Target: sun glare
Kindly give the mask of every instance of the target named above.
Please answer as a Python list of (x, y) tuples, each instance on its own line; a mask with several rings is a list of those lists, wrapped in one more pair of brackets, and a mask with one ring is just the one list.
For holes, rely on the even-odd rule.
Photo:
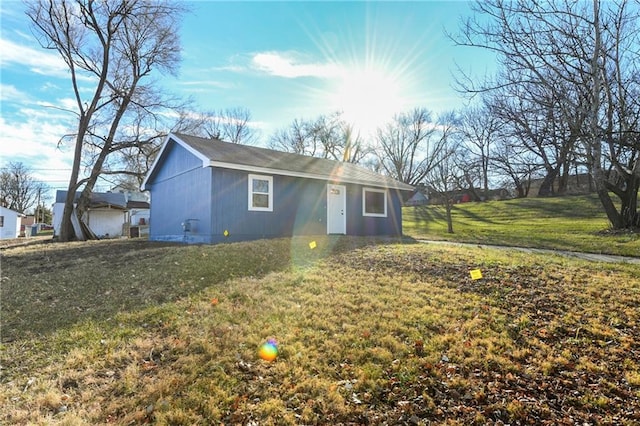
[(341, 77), (330, 94), (332, 106), (337, 110), (342, 111), (345, 120), (354, 125), (354, 128), (364, 135), (369, 135), (374, 133), (377, 127), (381, 126), (403, 109), (406, 103), (401, 91), (400, 82), (396, 81), (392, 76), (379, 69), (367, 69), (363, 70), (348, 70)]

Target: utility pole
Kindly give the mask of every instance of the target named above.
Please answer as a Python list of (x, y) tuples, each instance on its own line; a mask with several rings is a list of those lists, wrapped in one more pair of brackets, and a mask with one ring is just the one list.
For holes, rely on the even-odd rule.
[(40, 204), (41, 188), (38, 188), (37, 201), (35, 213), (35, 222), (36, 224), (39, 223), (38, 219), (38, 215), (40, 208)]

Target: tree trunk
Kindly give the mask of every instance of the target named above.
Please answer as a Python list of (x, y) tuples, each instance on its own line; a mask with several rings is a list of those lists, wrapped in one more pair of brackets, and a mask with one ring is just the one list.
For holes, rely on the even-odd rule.
[(560, 176), (558, 180), (558, 186), (557, 193), (558, 195), (562, 195), (566, 194), (568, 186), (569, 180), (569, 167), (564, 167), (563, 172)]
[(602, 88), (601, 73), (599, 60), (602, 53), (602, 37), (600, 23), (600, 5), (599, 0), (593, 0), (593, 9), (594, 19), (593, 23), (595, 44), (591, 60), (591, 69), (592, 97), (589, 114), (590, 137), (587, 142), (586, 150), (588, 163), (590, 166), (597, 193), (607, 216), (613, 228), (619, 230), (622, 226), (622, 219), (610, 197), (607, 185), (607, 179), (602, 169), (602, 151), (599, 125), (598, 120), (599, 112), (601, 104), (600, 100)]
[(66, 197), (60, 229), (59, 241), (64, 242), (71, 241), (82, 236), (76, 236), (70, 216), (74, 213), (74, 203), (81, 162), (82, 149), (84, 145), (84, 136), (88, 128), (88, 117), (85, 115), (80, 117), (79, 124), (78, 133), (75, 144), (73, 166)]
[(519, 198), (525, 198), (526, 196), (527, 195), (523, 184), (519, 183), (516, 186), (516, 193), (517, 193), (516, 197)]
[(554, 195), (553, 185), (558, 172), (557, 169), (548, 169), (547, 173), (544, 178), (538, 191), (538, 196), (543, 197), (548, 197)]
[(626, 180), (626, 189), (621, 199), (622, 205), (620, 210), (621, 214), (622, 228), (640, 228), (640, 213), (637, 209), (638, 201), (638, 191), (640, 187), (640, 177), (632, 175)]
[(453, 230), (452, 215), (452, 207), (453, 201), (451, 197), (447, 196), (446, 196), (445, 200), (445, 204), (447, 223), (447, 232), (451, 234), (455, 232)]
[(591, 173), (596, 187), (596, 191), (609, 221), (614, 229), (621, 229), (623, 225), (622, 217), (617, 210), (609, 194), (609, 191), (606, 185), (606, 177), (600, 166), (599, 155), (599, 150), (597, 147), (596, 150), (595, 161), (593, 161), (592, 169)]
[(64, 242), (71, 241), (76, 238), (74, 229), (73, 228), (71, 220), (71, 214), (73, 214), (73, 210), (75, 191), (69, 189), (65, 201), (60, 227), (59, 235), (57, 236), (59, 241)]
[[(100, 175), (104, 164), (111, 151), (119, 124), (123, 117), (131, 101), (133, 94), (135, 93), (140, 75), (136, 73), (134, 77), (133, 81), (116, 112), (113, 120), (111, 123), (109, 132), (100, 151), (100, 153), (93, 164), (90, 176), (86, 180), (85, 186), (78, 200), (77, 213), (79, 221), (82, 222), (82, 218), (90, 206), (90, 198), (98, 178)], [(91, 231), (82, 236), (88, 238), (93, 238), (93, 233)]]

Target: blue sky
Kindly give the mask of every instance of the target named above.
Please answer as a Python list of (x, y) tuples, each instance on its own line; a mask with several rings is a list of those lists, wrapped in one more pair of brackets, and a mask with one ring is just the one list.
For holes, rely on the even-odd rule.
[[(254, 127), (259, 130), (263, 145), (275, 131), (288, 125), (296, 118), (311, 119), (340, 109), (366, 133), (395, 113), (419, 106), (438, 112), (462, 107), (466, 100), (452, 88), (452, 76), (457, 66), (481, 77), (495, 66), (490, 56), (483, 52), (454, 46), (443, 31), (457, 32), (460, 17), (470, 15), (469, 3), (459, 1), (367, 2), (245, 2), (200, 1), (191, 3), (192, 12), (185, 16), (181, 30), (183, 60), (177, 77), (164, 77), (159, 81), (167, 90), (181, 96), (191, 96), (200, 110), (216, 110), (243, 106), (251, 111)], [(71, 105), (72, 94), (65, 66), (54, 52), (42, 49), (32, 34), (21, 1), (2, 1), (0, 7), (0, 168), (10, 161), (21, 161), (31, 167), (36, 177), (55, 189), (66, 189), (72, 159), (71, 146), (58, 146), (57, 142), (74, 124), (73, 117), (57, 108)]]

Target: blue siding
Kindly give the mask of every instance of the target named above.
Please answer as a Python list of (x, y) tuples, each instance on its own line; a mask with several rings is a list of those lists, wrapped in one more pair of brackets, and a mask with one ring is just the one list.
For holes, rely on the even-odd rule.
[(400, 191), (387, 189), (387, 217), (379, 217), (363, 216), (362, 196), (363, 186), (357, 185), (347, 185), (347, 235), (370, 236), (397, 236), (402, 234), (402, 197)]
[[(150, 226), (149, 240), (176, 241), (181, 241), (193, 243), (206, 243), (211, 242), (211, 205), (210, 201), (211, 185), (211, 168), (202, 168), (202, 161), (184, 149), (175, 149), (175, 145), (165, 152), (166, 156), (162, 159), (163, 165), (148, 185), (151, 195)], [(192, 232), (184, 232), (182, 224), (190, 218)]]
[(182, 174), (202, 167), (202, 160), (197, 157), (182, 147), (173, 142), (166, 147), (162, 160), (162, 167), (156, 168), (152, 180), (153, 183), (161, 183), (168, 179), (171, 179)]
[[(185, 149), (174, 144), (164, 151), (161, 166), (147, 184), (151, 194), (150, 240), (179, 241), (190, 243), (214, 243), (298, 235), (326, 235), (327, 204), (326, 181), (273, 175), (273, 212), (248, 211), (248, 172), (236, 170), (202, 167), (202, 161)], [(347, 187), (346, 202), (347, 235), (400, 235), (402, 231), (402, 197), (398, 190), (387, 190), (387, 217), (365, 217), (362, 213), (362, 185), (343, 184)], [(182, 224), (191, 219), (192, 231), (184, 232)], [(228, 230), (228, 236), (223, 235)]]
[[(231, 170), (217, 169), (213, 173), (212, 211), (214, 215), (213, 222), (213, 242), (251, 240), (255, 239), (297, 235), (326, 235), (327, 198), (325, 181), (279, 176), (274, 176), (274, 201), (273, 212), (248, 211), (248, 172)], [(367, 217), (362, 215), (362, 186), (347, 184), (347, 235), (402, 235), (401, 196), (400, 191), (387, 190), (387, 217)], [(224, 230), (229, 231), (229, 236), (224, 237)]]
[[(214, 242), (247, 240), (285, 236), (322, 234), (326, 233), (326, 186), (325, 182), (273, 175), (273, 212), (253, 211), (248, 210), (248, 172), (222, 169), (214, 169), (213, 174), (213, 190), (211, 196), (212, 202)], [(229, 231), (229, 237), (224, 236), (224, 230)]]

